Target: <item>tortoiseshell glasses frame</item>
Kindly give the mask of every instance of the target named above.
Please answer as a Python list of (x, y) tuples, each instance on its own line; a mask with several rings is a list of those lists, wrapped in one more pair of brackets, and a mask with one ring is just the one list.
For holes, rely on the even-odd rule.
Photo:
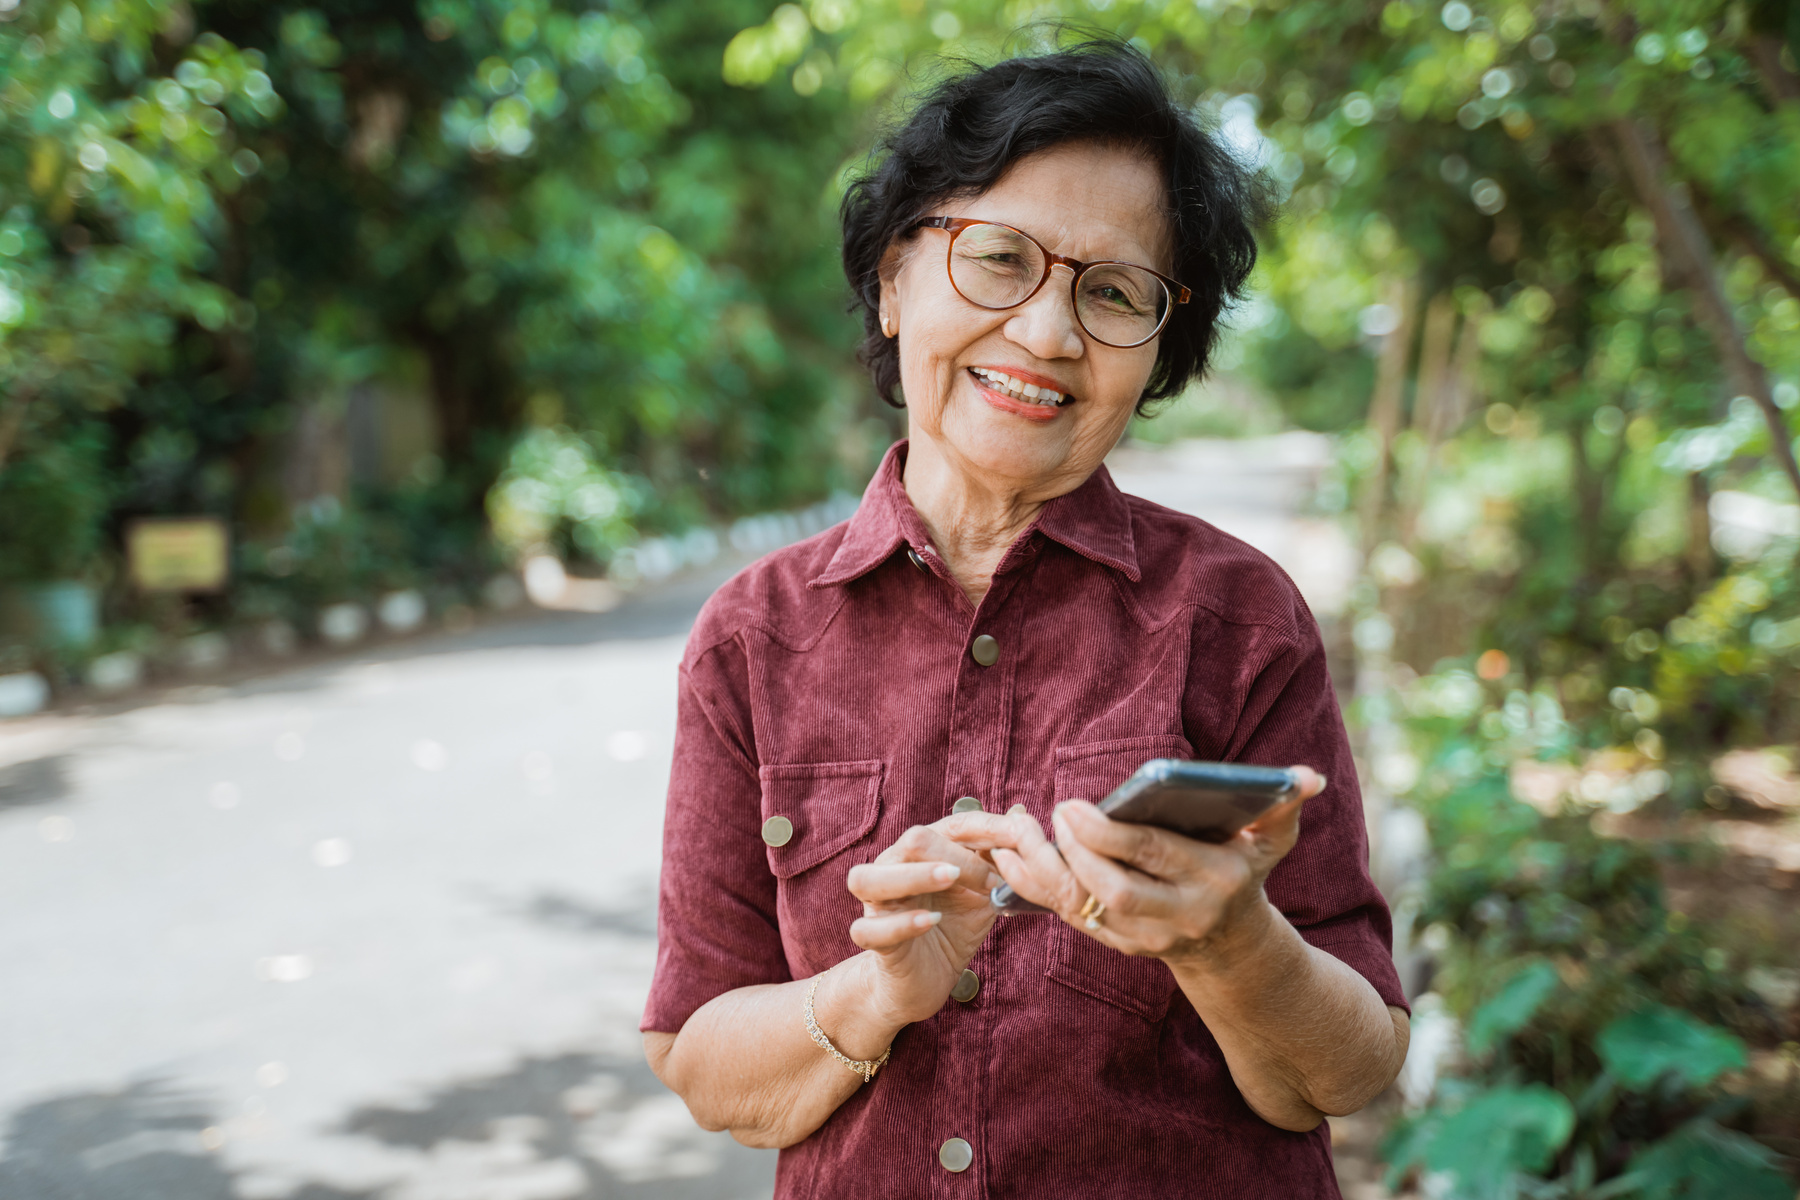
[[(946, 271), (953, 289), (968, 302), (989, 311), (1002, 311), (1024, 305), (1040, 291), (1056, 265), (1066, 266), (1071, 272), (1071, 302), (1077, 319), (1084, 331), (1098, 343), (1116, 348), (1134, 348), (1154, 340), (1166, 326), (1175, 305), (1189, 303), (1191, 290), (1168, 276), (1138, 264), (1114, 260), (1083, 261), (1051, 252), (1031, 235), (1004, 223), (981, 219), (938, 216), (921, 219), (911, 228), (938, 228), (951, 234), (946, 253)], [(1015, 235), (1036, 249), (1043, 263), (1037, 279), (1015, 299), (995, 303), (971, 294), (970, 280), (958, 281), (955, 254), (957, 243), (966, 231), (986, 226)], [(1098, 268), (1115, 268), (1149, 277), (1161, 289), (1163, 301), (1153, 327), (1134, 340), (1118, 341), (1094, 329), (1088, 320), (1092, 313), (1085, 313), (1080, 286), (1083, 277)], [(1007, 294), (1018, 291), (1023, 282), (995, 285), (1007, 288)], [(1135, 318), (1123, 315), (1122, 325), (1141, 320), (1146, 313)]]

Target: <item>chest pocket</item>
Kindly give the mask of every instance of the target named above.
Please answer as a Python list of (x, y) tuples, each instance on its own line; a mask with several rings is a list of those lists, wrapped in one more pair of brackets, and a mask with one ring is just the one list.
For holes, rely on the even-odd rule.
[(770, 822), (783, 818), (790, 824), (782, 845), (766, 844), (769, 866), (776, 876), (786, 880), (829, 859), (869, 834), (878, 822), (883, 762), (875, 760), (855, 762), (763, 765), (759, 770), (763, 817), (766, 832)]
[[(1050, 931), (1046, 976), (1077, 992), (1122, 1009), (1154, 1024), (1166, 1015), (1176, 986), (1171, 972), (1160, 960), (1123, 954), (1056, 919)], [(1189, 759), (1193, 750), (1185, 739), (1171, 734), (1120, 739), (1061, 747), (1055, 752), (1054, 803), (1072, 799), (1101, 800), (1146, 761), (1155, 758)]]
[[(795, 979), (816, 973), (859, 952), (848, 932), (850, 924), (862, 914), (862, 907), (847, 890), (846, 877), (851, 864), (874, 857), (873, 845), (863, 845), (875, 831), (880, 816), (884, 763), (875, 761), (763, 765), (759, 770), (767, 861), (777, 881), (777, 917), (789, 969)], [(768, 844), (770, 827), (776, 818), (784, 818), (787, 827), (775, 826), (775, 841), (787, 836), (781, 845)]]

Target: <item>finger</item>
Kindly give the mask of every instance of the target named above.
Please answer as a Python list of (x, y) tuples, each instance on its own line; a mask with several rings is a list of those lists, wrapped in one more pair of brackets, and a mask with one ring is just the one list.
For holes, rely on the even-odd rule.
[(1085, 896), (1056, 846), (1044, 837), (1034, 818), (1022, 816), (1033, 828), (1021, 836), (1018, 850), (994, 850), (995, 863), (1015, 891), (1032, 902), (1059, 912), (1078, 908)]
[[(1248, 840), (1252, 845), (1265, 846), (1272, 843), (1281, 846), (1290, 846), (1297, 838), (1301, 811), (1307, 800), (1319, 790), (1307, 791), (1303, 788), (1300, 793), (1268, 810), (1241, 832), (1239, 838)], [(1313, 776), (1320, 781), (1319, 788), (1323, 786), (1322, 777)]]
[(860, 947), (871, 950), (890, 949), (920, 937), (937, 926), (942, 917), (940, 912), (916, 910), (900, 913), (865, 916), (854, 921), (850, 927), (851, 938)]
[(983, 812), (971, 812), (951, 815), (935, 823), (932, 827), (957, 843), (973, 850), (982, 851), (1015, 846), (1019, 837), (1027, 828), (1017, 820), (1021, 815), (1041, 836), (1042, 832), (1023, 805), (1016, 805), (1005, 815)]
[(1038, 881), (1028, 866), (1016, 851), (1002, 848), (993, 852), (996, 865), (1004, 879), (1017, 895), (1034, 904), (1048, 908), (1055, 907), (1050, 889)]
[(1136, 917), (1162, 917), (1174, 912), (1180, 896), (1174, 887), (1150, 876), (1130, 870), (1108, 857), (1097, 853), (1082, 843), (1068, 823), (1068, 815), (1061, 805), (1053, 816), (1064, 858), (1083, 895), (1073, 910), (1058, 909), (1073, 924), (1087, 895), (1092, 895), (1112, 912)]
[(1256, 841), (1290, 842), (1296, 837), (1300, 811), (1306, 801), (1320, 794), (1328, 784), (1326, 778), (1308, 766), (1296, 766), (1291, 768), (1296, 778), (1295, 793), (1288, 799), (1270, 809), (1249, 825), (1243, 833)]
[(1166, 880), (1186, 879), (1204, 869), (1206, 855), (1217, 851), (1197, 840), (1147, 825), (1113, 820), (1086, 800), (1064, 802), (1057, 809), (1075, 840), (1098, 855), (1130, 864), (1147, 875)]
[(854, 865), (847, 874), (847, 885), (850, 892), (865, 903), (885, 903), (942, 891), (952, 886), (962, 873), (956, 865), (939, 862), (905, 862), (884, 864), (876, 863)]
[(992, 871), (991, 865), (976, 852), (951, 840), (939, 829), (933, 826), (912, 826), (875, 859), (877, 865), (906, 862), (949, 863), (959, 870), (963, 886), (978, 890), (989, 885), (985, 882)]

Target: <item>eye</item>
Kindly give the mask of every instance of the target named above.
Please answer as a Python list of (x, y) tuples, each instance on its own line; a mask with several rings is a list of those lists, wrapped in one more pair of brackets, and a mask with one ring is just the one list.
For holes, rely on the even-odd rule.
[(980, 265), (994, 267), (1023, 267), (1025, 257), (1016, 251), (1004, 250), (991, 250), (965, 253), (959, 255), (963, 260)]
[(1103, 283), (1084, 289), (1087, 303), (1114, 311), (1134, 314), (1142, 311), (1143, 307), (1138, 298), (1133, 296), (1127, 289), (1115, 283)]

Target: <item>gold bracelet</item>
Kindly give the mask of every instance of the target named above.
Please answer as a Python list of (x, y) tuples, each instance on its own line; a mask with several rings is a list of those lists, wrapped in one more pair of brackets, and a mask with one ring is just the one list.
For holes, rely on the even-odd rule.
[(834, 1058), (848, 1068), (862, 1075), (864, 1083), (871, 1081), (875, 1074), (888, 1060), (891, 1053), (891, 1046), (876, 1059), (860, 1061), (851, 1059), (839, 1051), (830, 1041), (817, 1022), (814, 1009), (815, 994), (825, 972), (821, 972), (813, 980), (806, 997), (804, 1009), (804, 1018), (807, 1031), (814, 1042)]

